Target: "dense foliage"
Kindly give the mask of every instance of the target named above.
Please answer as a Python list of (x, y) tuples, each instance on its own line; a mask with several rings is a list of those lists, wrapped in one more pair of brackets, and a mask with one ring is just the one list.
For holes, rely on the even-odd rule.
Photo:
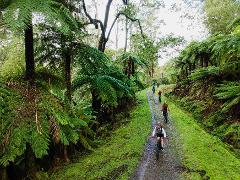
[[(98, 140), (99, 136), (108, 136), (115, 127), (122, 123), (121, 119), (129, 115), (129, 108), (135, 104), (135, 93), (153, 83), (159, 56), (159, 49), (166, 47), (172, 47), (183, 42), (181, 37), (168, 36), (157, 39), (156, 31), (150, 25), (156, 17), (149, 16), (162, 5), (160, 2), (142, 1), (138, 4), (124, 0), (118, 2), (113, 22), (109, 26), (108, 21), (113, 1), (108, 0), (103, 21), (98, 18), (97, 6), (95, 10), (84, 0), (79, 1), (57, 0), (6, 0), (0, 2), (0, 140), (0, 177), (14, 179), (16, 174), (19, 178), (36, 179), (37, 171), (48, 171), (63, 162), (69, 162), (77, 151), (92, 152), (99, 144)], [(206, 3), (207, 23), (212, 33), (218, 33), (201, 42), (193, 42), (186, 47), (177, 58), (170, 63), (167, 68), (171, 69), (167, 75), (171, 76), (171, 80), (162, 80), (160, 83), (172, 81), (177, 84), (175, 94), (181, 97), (188, 95), (185, 99), (181, 99), (182, 103), (188, 105), (198, 113), (208, 116), (209, 121), (204, 122), (211, 130), (216, 128), (213, 132), (229, 142), (235, 147), (239, 148), (239, 118), (240, 96), (239, 88), (240, 66), (240, 45), (239, 5), (237, 1), (229, 0), (220, 4), (218, 0), (208, 0)], [(124, 49), (119, 49), (116, 42), (116, 50), (107, 47), (113, 26), (123, 21), (126, 33)], [(205, 90), (209, 96), (206, 103), (199, 100), (205, 96)], [(211, 103), (211, 108), (208, 108), (207, 103)], [(218, 113), (208, 113), (214, 110)], [(199, 102), (202, 107), (198, 108)], [(143, 112), (144, 118), (147, 113)], [(221, 118), (217, 119), (219, 113)], [(140, 19), (144, 19), (144, 24)], [(138, 149), (136, 153), (142, 151)], [(105, 173), (102, 177), (107, 177)]]
[(202, 123), (214, 134), (218, 136), (236, 148), (239, 148), (239, 116), (240, 98), (239, 94), (240, 70), (240, 37), (238, 33), (234, 32), (227, 35), (218, 35), (212, 36), (201, 42), (193, 42), (186, 47), (181, 53), (180, 56), (173, 61), (175, 66), (170, 66), (176, 70), (172, 75), (175, 76), (175, 81), (177, 85), (173, 93), (179, 97), (178, 101), (196, 116), (199, 120)]
[(211, 33), (228, 33), (233, 31), (237, 26), (238, 25), (240, 25), (239, 16), (240, 18), (240, 4), (238, 0), (223, 0), (225, 1), (219, 0), (206, 0), (205, 3), (205, 11), (207, 16), (206, 23)]
[[(117, 59), (121, 59), (114, 62), (104, 52), (111, 30), (106, 33), (109, 10), (106, 10), (105, 22), (91, 18), (84, 1), (46, 0), (42, 1), (19, 0), (15, 1), (1, 1), (0, 8), (0, 29), (2, 33), (0, 52), (0, 119), (1, 127), (0, 136), (1, 140), (0, 153), (0, 176), (7, 178), (13, 178), (16, 173), (22, 178), (36, 179), (36, 172), (42, 170), (46, 171), (54, 167), (64, 160), (68, 162), (76, 151), (92, 151), (97, 145), (96, 136), (104, 135), (107, 131), (111, 131), (118, 120), (118, 113), (128, 114), (129, 108), (134, 103), (135, 92), (146, 87), (145, 75), (142, 71), (146, 67), (148, 56), (156, 56), (158, 50), (153, 46), (147, 48), (150, 50), (155, 48), (154, 52), (142, 52), (145, 58), (141, 59), (140, 54), (133, 54), (129, 52), (121, 53)], [(121, 15), (130, 19), (125, 22), (136, 21), (135, 5), (124, 1), (117, 17)], [(90, 24), (94, 24), (96, 29), (101, 28), (102, 34), (97, 45), (91, 41), (92, 35), (90, 30), (85, 27)], [(128, 61), (133, 60), (130, 72), (123, 71), (122, 61)], [(154, 44), (150, 40), (149, 46)], [(112, 1), (108, 1), (110, 7)]]
[(195, 41), (191, 43), (181, 52), (179, 56), (171, 61), (165, 68), (166, 73), (170, 76), (168, 78), (174, 83), (176, 83), (176, 87), (173, 92), (175, 100), (178, 102), (189, 111), (193, 112), (193, 115), (213, 134), (219, 137), (224, 141), (232, 145), (236, 152), (239, 154), (238, 150), (240, 142), (239, 135), (239, 118), (240, 98), (239, 94), (240, 70), (240, 48), (239, 19), (239, 2), (232, 0), (225, 1), (211, 0), (207, 0), (205, 3), (205, 10), (207, 18), (206, 22), (210, 30), (213, 35), (200, 42)]
[(50, 177), (50, 179), (71, 179), (77, 177), (81, 179), (122, 179), (126, 179), (131, 176), (137, 164), (139, 159), (142, 155), (145, 143), (145, 138), (148, 134), (151, 127), (150, 119), (149, 116), (151, 116), (150, 110), (148, 106), (148, 101), (146, 95), (146, 90), (137, 93), (138, 101), (138, 106), (132, 109), (130, 117), (126, 118), (120, 120), (122, 125), (119, 129), (115, 130), (107, 139), (102, 139), (102, 146), (96, 149), (93, 153), (86, 156), (78, 158), (73, 164), (69, 165), (63, 166), (56, 170)]

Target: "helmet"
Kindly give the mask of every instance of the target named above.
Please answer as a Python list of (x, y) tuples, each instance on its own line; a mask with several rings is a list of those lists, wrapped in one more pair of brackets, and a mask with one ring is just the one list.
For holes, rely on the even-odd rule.
[(161, 126), (162, 126), (161, 122), (159, 121), (155, 124)]

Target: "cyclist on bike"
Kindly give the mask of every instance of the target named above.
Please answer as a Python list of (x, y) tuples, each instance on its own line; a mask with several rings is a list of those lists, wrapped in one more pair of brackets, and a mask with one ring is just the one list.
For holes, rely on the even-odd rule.
[(154, 82), (152, 89), (153, 94), (155, 94), (155, 84)]
[(159, 101), (161, 104), (161, 95), (162, 93), (160, 89), (158, 93), (159, 97)]
[(157, 137), (157, 142), (158, 148), (163, 149), (164, 143), (163, 144), (163, 139), (166, 138), (166, 133), (161, 123), (159, 122), (158, 121), (152, 133), (152, 137), (151, 135), (152, 138)]
[(166, 124), (168, 121), (168, 113), (169, 109), (167, 104), (165, 101), (162, 106), (162, 110), (165, 121)]

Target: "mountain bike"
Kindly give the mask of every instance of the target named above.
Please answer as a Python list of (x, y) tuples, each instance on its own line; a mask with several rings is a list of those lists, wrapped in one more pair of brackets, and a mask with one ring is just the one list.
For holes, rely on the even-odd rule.
[(163, 148), (163, 137), (157, 137), (155, 136), (150, 138), (155, 138), (157, 142), (156, 143), (155, 148), (155, 152), (156, 160), (159, 160), (160, 153), (162, 152)]
[(159, 160), (160, 153), (162, 152), (163, 148), (163, 137), (159, 137), (159, 140), (157, 137), (156, 150), (155, 154), (156, 152), (156, 160)]

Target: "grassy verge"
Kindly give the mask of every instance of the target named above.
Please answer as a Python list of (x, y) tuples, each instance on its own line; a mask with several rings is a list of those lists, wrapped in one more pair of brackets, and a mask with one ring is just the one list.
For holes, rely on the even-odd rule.
[(170, 109), (170, 113), (176, 127), (179, 132), (180, 140), (181, 145), (182, 143), (183, 155), (183, 162), (186, 167), (185, 175), (186, 179), (208, 179), (208, 177), (211, 179), (223, 180), (228, 179), (240, 179), (240, 160), (233, 155), (230, 151), (228, 151), (224, 144), (218, 139), (204, 131), (195, 121), (193, 117), (180, 109), (168, 100), (168, 102)]
[(110, 138), (104, 141), (103, 145), (97, 149), (92, 153), (86, 156), (81, 157), (77, 163), (73, 163), (62, 167), (55, 172), (51, 175), (51, 179), (117, 179), (126, 179), (131, 176), (135, 169), (143, 152), (146, 139), (151, 127), (151, 114), (149, 108), (148, 101), (146, 95), (146, 91), (142, 91), (137, 95), (138, 99), (138, 104), (131, 114), (129, 123), (123, 126), (114, 132)]

